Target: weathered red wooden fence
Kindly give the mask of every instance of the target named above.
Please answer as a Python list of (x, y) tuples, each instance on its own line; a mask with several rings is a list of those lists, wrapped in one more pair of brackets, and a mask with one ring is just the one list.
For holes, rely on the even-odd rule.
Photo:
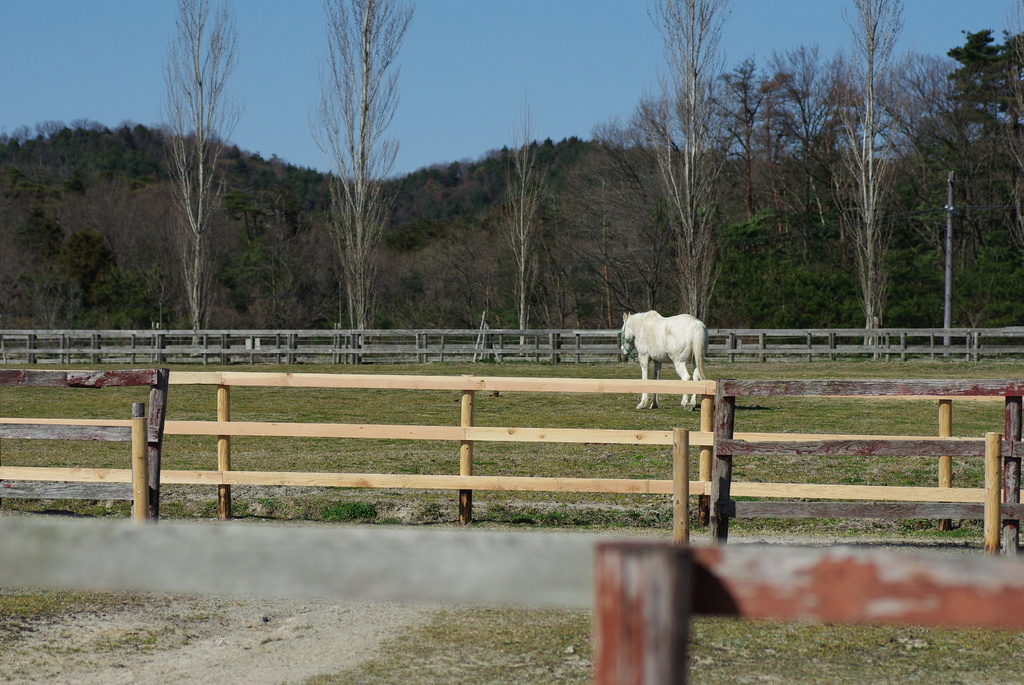
[[(1019, 540), (1019, 521), (1024, 515), (1020, 502), (1021, 434), (1021, 412), (1024, 381), (974, 381), (962, 382), (942, 380), (858, 381), (746, 381), (724, 380), (718, 382), (715, 404), (714, 446), (712, 451), (710, 521), (713, 538), (719, 542), (727, 541), (729, 519), (741, 516), (810, 517), (848, 517), (980, 518), (985, 505), (938, 502), (893, 503), (877, 502), (736, 502), (731, 499), (733, 457), (747, 455), (894, 456), (915, 455), (929, 457), (986, 457), (985, 441), (958, 438), (909, 440), (903, 437), (837, 440), (752, 441), (736, 439), (734, 435), (736, 401), (738, 397), (790, 396), (833, 397), (845, 396), (878, 397), (892, 396), (1005, 397), (1004, 433), (996, 448), (1001, 459), (1002, 483), (987, 483), (988, 490), (1002, 490), (998, 518), (1002, 519), (1002, 545), (1005, 553), (1016, 554)], [(986, 531), (986, 550), (994, 552), (992, 536), (999, 537), (999, 529)]]
[[(133, 451), (133, 476), (130, 483), (113, 481), (105, 469), (75, 469), (74, 480), (60, 481), (60, 469), (28, 467), (0, 467), (0, 498), (85, 499), (134, 500), (137, 504), (142, 497), (140, 490), (144, 482), (146, 518), (157, 520), (159, 513), (159, 492), (161, 457), (169, 373), (167, 369), (139, 369), (112, 371), (74, 371), (0, 370), (0, 386), (67, 388), (92, 388), (138, 386), (150, 386), (148, 419), (143, 416), (142, 403), (133, 403), (132, 420), (103, 421), (66, 418), (62, 423), (28, 418), (0, 418), (0, 438), (29, 439), (142, 442)], [(144, 435), (138, 435), (138, 419), (145, 418)], [(145, 462), (145, 479), (141, 473), (136, 461)], [(141, 516), (140, 506), (136, 506), (136, 518)], [(82, 480), (92, 475), (93, 481)], [(16, 480), (3, 480), (5, 476)]]
[(600, 685), (627, 683), (686, 684), (689, 616), (703, 614), (808, 622), (878, 624), (1024, 629), (1024, 565), (1020, 561), (959, 555), (921, 554), (845, 547), (805, 548), (769, 545), (692, 548), (645, 542), (599, 543), (595, 556), (595, 608), (594, 681)]

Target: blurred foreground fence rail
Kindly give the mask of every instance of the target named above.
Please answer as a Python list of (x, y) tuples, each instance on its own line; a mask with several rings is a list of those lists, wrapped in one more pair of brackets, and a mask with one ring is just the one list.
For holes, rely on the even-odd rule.
[[(291, 364), (324, 363), (340, 364), (510, 361), (569, 363), (622, 361), (618, 329), (479, 329), (363, 330), (341, 329), (279, 330), (6, 330), (0, 330), (0, 363), (108, 364)], [(951, 358), (975, 361), (985, 358), (1024, 357), (1024, 327), (999, 328), (909, 329), (710, 329), (709, 356), (722, 361), (833, 361), (846, 358), (865, 358), (891, 360)]]

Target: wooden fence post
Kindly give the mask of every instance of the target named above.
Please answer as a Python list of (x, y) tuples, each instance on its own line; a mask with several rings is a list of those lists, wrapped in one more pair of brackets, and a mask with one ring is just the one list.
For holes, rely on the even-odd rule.
[[(463, 390), (461, 400), (461, 417), (460, 424), (462, 428), (467, 428), (473, 425), (475, 390)], [(473, 471), (473, 440), (462, 440), (460, 444), (460, 476), (471, 476)], [(472, 522), (472, 497), (473, 491), (469, 489), (459, 489), (459, 521), (463, 526)]]
[[(702, 395), (701, 402), (700, 431), (705, 432), (712, 432), (714, 428), (714, 396), (708, 395)], [(698, 481), (706, 482), (711, 481), (712, 447), (706, 446), (700, 449)], [(698, 499), (697, 525), (701, 527), (707, 527), (709, 519), (709, 510), (710, 496), (706, 494), (701, 494)]]
[[(939, 437), (952, 437), (952, 399), (939, 399)], [(939, 456), (938, 486), (947, 488), (952, 487), (952, 456)], [(952, 531), (952, 519), (940, 519), (939, 524), (939, 531)]]
[(711, 544), (723, 544), (727, 542), (729, 513), (726, 508), (730, 503), (730, 497), (732, 473), (732, 454), (723, 454), (719, 452), (719, 440), (732, 440), (734, 428), (735, 396), (723, 396), (723, 384), (720, 380), (716, 397), (714, 415), (714, 445), (712, 461), (709, 527)]
[[(217, 388), (217, 422), (230, 422), (231, 418), (230, 403), (230, 386), (219, 384)], [(232, 516), (231, 484), (220, 484), (218, 488), (218, 519), (223, 520), (229, 520)], [(230, 435), (219, 435), (217, 445), (218, 471), (225, 472), (231, 470), (231, 458)]]
[(165, 368), (156, 369), (156, 383), (151, 386), (149, 398), (149, 414), (147, 422), (147, 438), (148, 442), (147, 461), (149, 496), (149, 517), (154, 521), (159, 520), (159, 495), (162, 452), (162, 444), (166, 415), (166, 403), (169, 380), (169, 369)]
[(618, 685), (626, 683), (656, 683), (660, 685), (686, 684), (687, 675), (689, 619), (692, 601), (692, 561), (690, 548), (652, 543), (601, 543), (596, 547), (594, 584), (596, 595), (594, 601), (595, 615), (594, 682), (600, 685)]
[(1001, 434), (990, 432), (985, 435), (985, 489), (984, 512), (984, 549), (987, 554), (998, 554), (1000, 543), (1000, 532), (1001, 474), (1000, 464), (1001, 454)]
[(685, 429), (677, 428), (673, 428), (673, 536), (675, 544), (689, 545), (689, 432)]
[(137, 523), (146, 522), (149, 518), (148, 448), (147, 429), (143, 403), (133, 403), (132, 408), (131, 435), (131, 461), (133, 496), (133, 520)]
[[(1020, 504), (1021, 458), (1019, 450), (1015, 448), (1003, 461), (1003, 503), (1012, 504)], [(1022, 396), (1007, 396), (1005, 400), (1004, 417), (1004, 438), (1015, 447), (1019, 444), (1022, 434)], [(1020, 521), (1015, 519), (1009, 519), (1003, 522), (1001, 536), (1003, 553), (1010, 556), (1015, 556), (1019, 553)]]

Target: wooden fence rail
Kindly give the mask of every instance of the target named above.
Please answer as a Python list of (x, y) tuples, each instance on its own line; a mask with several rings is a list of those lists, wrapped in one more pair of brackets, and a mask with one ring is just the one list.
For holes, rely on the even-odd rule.
[(835, 623), (927, 625), (1024, 630), (1024, 561), (971, 556), (843, 547), (811, 548), (764, 545), (700, 548), (573, 534), (481, 533), (398, 528), (261, 526), (232, 527), (173, 524), (141, 528), (103, 521), (52, 521), (8, 518), (0, 521), (5, 554), (0, 569), (0, 586), (7, 588), (59, 588), (108, 591), (210, 593), (234, 596), (349, 598), (590, 609), (594, 612), (594, 683), (648, 682), (685, 683), (687, 679), (687, 643), (689, 616), (699, 614)]
[[(511, 361), (566, 363), (622, 361), (618, 329), (357, 330), (335, 329), (255, 330), (84, 330), (0, 329), (0, 363), (170, 364), (330, 363), (334, 364)], [(915, 329), (710, 329), (709, 334), (709, 355), (719, 361), (763, 361), (779, 359), (834, 361), (843, 358), (867, 358), (891, 360), (950, 358), (976, 360), (983, 358), (1024, 356), (1024, 327), (999, 328)]]

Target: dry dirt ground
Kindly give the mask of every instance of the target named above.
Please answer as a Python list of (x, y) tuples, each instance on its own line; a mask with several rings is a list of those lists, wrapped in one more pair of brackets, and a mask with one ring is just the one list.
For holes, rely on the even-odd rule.
[(297, 683), (318, 674), (340, 674), (372, 657), (385, 639), (405, 629), (415, 627), (430, 619), (432, 607), (393, 602), (262, 600), (188, 596), (146, 595), (147, 602), (140, 607), (135, 596), (120, 605), (114, 603), (98, 611), (76, 611), (60, 614), (57, 620), (31, 619), (2, 630), (4, 644), (0, 651), (0, 682), (105, 685), (152, 683), (262, 684)]

